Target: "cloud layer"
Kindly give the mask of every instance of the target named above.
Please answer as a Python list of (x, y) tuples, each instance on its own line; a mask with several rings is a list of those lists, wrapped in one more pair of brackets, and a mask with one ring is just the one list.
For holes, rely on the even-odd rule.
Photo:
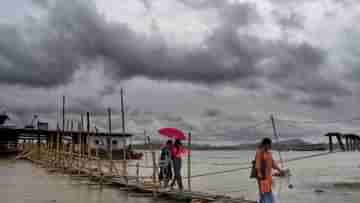
[[(101, 115), (106, 106), (112, 105), (111, 98), (118, 98), (119, 85), (131, 81), (145, 79), (155, 83), (159, 81), (165, 85), (172, 83), (189, 85), (194, 89), (201, 87), (212, 88), (230, 87), (240, 91), (251, 92), (267, 95), (267, 99), (315, 109), (336, 109), (338, 104), (350, 97), (356, 97), (357, 91), (351, 86), (357, 83), (353, 76), (348, 82), (345, 76), (351, 74), (357, 63), (350, 69), (337, 70), (337, 67), (345, 67), (344, 63), (333, 63), (334, 51), (319, 43), (314, 42), (311, 32), (315, 32), (308, 23), (316, 18), (306, 11), (308, 4), (318, 4), (318, 2), (302, 1), (297, 8), (293, 7), (295, 1), (268, 0), (264, 2), (256, 1), (247, 2), (207, 0), (198, 1), (180, 0), (161, 0), (163, 4), (145, 0), (137, 2), (146, 11), (143, 18), (151, 16), (150, 33), (134, 27), (131, 22), (123, 23), (109, 18), (98, 9), (98, 2), (76, 0), (71, 3), (57, 0), (38, 0), (29, 2), (30, 14), (20, 21), (0, 21), (0, 85), (11, 94), (9, 90), (25, 88), (29, 91), (42, 91), (41, 96), (63, 89), (68, 90), (77, 85), (75, 76), (80, 72), (103, 72), (103, 77), (97, 85), (102, 86), (92, 93), (77, 89), (79, 95), (74, 98), (68, 109), (74, 113), (79, 113), (90, 109), (97, 114)], [(166, 124), (195, 129), (201, 132), (215, 132), (212, 134), (237, 134), (235, 125), (244, 120), (233, 122), (234, 116), (226, 116), (227, 109), (214, 108), (210, 105), (203, 107), (199, 114), (198, 122), (193, 122), (196, 118), (176, 116), (183, 113), (155, 112), (149, 117), (134, 110), (130, 113), (134, 127), (144, 124), (158, 126)], [(207, 27), (207, 31), (202, 33), (200, 42), (190, 44), (180, 43), (174, 39), (168, 37), (164, 28), (168, 23), (166, 17), (158, 18), (157, 12), (165, 3), (173, 6), (173, 15), (187, 15), (194, 16)], [(11, 104), (7, 98), (2, 101), (18, 114), (34, 111), (46, 113), (53, 111), (54, 107), (47, 102), (25, 107), (22, 102)], [(340, 10), (354, 1), (334, 1), (329, 8)], [(175, 32), (181, 32), (183, 28), (175, 25)], [(250, 116), (245, 121), (258, 121)], [(283, 11), (285, 7), (291, 8), (288, 13)], [(351, 60), (346, 60), (346, 64), (355, 63)], [(181, 14), (176, 13), (177, 9), (182, 10)], [(136, 7), (134, 2), (127, 5)], [(222, 121), (222, 125), (213, 125)], [(202, 102), (207, 100), (202, 97)]]

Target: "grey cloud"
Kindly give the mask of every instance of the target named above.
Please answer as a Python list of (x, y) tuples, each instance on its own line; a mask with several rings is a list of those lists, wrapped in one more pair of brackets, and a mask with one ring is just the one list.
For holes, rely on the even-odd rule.
[[(98, 97), (80, 97), (78, 98), (74, 98), (72, 99), (70, 104), (67, 104), (67, 111), (76, 114), (80, 114), (84, 113), (89, 112), (94, 115), (100, 116), (104, 116), (107, 115), (107, 107), (102, 105)], [(112, 113), (119, 113), (118, 109), (114, 108), (111, 109)]]
[(109, 85), (105, 85), (101, 91), (100, 89), (99, 95), (102, 97), (109, 95), (115, 94), (116, 92), (120, 92), (120, 90), (117, 90), (116, 85), (114, 84), (107, 84)]
[(156, 114), (155, 115), (155, 119), (159, 120), (164, 126), (162, 127), (172, 127), (179, 128), (179, 129), (187, 131), (188, 130), (194, 131), (198, 131), (199, 130), (198, 127), (188, 121), (182, 117), (174, 114), (168, 113), (158, 113)]
[(149, 11), (151, 10), (151, 2), (148, 0), (140, 0), (143, 4), (145, 8)]
[(257, 11), (257, 8), (255, 4), (249, 3), (236, 3), (232, 4), (227, 4), (222, 8), (219, 11), (219, 13), (220, 17), (224, 18), (223, 21), (227, 23), (231, 23), (233, 25), (242, 26), (250, 24), (258, 23), (262, 23), (262, 18)]
[(316, 2), (316, 0), (300, 0), (302, 1), (296, 0), (268, 0), (271, 2), (278, 5), (282, 5), (297, 4), (301, 4), (311, 2), (309, 3), (313, 2)]
[[(50, 87), (66, 83), (71, 80), (74, 73), (81, 65), (85, 65), (95, 61), (102, 61), (106, 67), (106, 73), (115, 79), (129, 79), (133, 77), (142, 76), (160, 80), (174, 80), (208, 84), (235, 80), (245, 78), (254, 73), (252, 61), (254, 57), (246, 50), (252, 46), (245, 39), (237, 43), (235, 33), (227, 32), (214, 34), (206, 43), (209, 48), (193, 48), (192, 50), (176, 49), (167, 46), (159, 39), (149, 39), (132, 31), (126, 25), (106, 22), (103, 17), (99, 15), (91, 4), (76, 1), (71, 5), (58, 0), (53, 8), (48, 9), (49, 19), (43, 21), (47, 22), (46, 26), (42, 27), (39, 40), (31, 40), (31, 46), (23, 39), (23, 35), (16, 28), (9, 26), (1, 26), (2, 37), (0, 42), (1, 58), (1, 83), (20, 84), (36, 87)], [(218, 56), (221, 50), (228, 49), (224, 46), (231, 46), (225, 59)], [(230, 59), (236, 60), (233, 64), (223, 65)], [(213, 53), (211, 48), (217, 48), (219, 53)], [(215, 44), (210, 44), (210, 40), (214, 40)], [(221, 48), (223, 42), (227, 43)], [(231, 37), (226, 39), (221, 36), (226, 37)]]
[(326, 97), (316, 96), (317, 97), (313, 96), (312, 97), (304, 99), (303, 98), (300, 102), (304, 104), (313, 106), (317, 108), (330, 108), (334, 106), (334, 102), (332, 97), (324, 96)]
[(226, 0), (222, 1), (214, 0), (202, 0), (198, 1), (190, 0), (177, 0), (182, 3), (186, 6), (190, 7), (194, 9), (201, 9), (216, 8), (220, 8), (224, 6), (224, 5), (228, 3), (228, 1)]
[[(41, 87), (42, 86), (53, 86), (62, 84), (70, 81), (74, 72), (78, 68), (71, 53), (64, 50), (67, 45), (61, 45), (60, 41), (53, 41), (46, 47), (40, 47), (43, 45), (35, 46), (31, 46), (24, 38), (18, 29), (13, 27), (10, 25), (0, 25), (0, 35), (2, 36), (0, 40), (0, 81), (4, 84), (23, 84), (29, 86)], [(50, 44), (53, 44), (58, 43), (55, 49), (52, 49)], [(64, 71), (64, 66), (67, 69)]]
[(273, 13), (275, 17), (277, 22), (282, 28), (287, 29), (303, 29), (304, 27), (304, 23), (305, 17), (295, 12), (291, 12), (288, 14), (287, 15), (275, 10)]
[(47, 8), (49, 5), (50, 7), (51, 1), (51, 0), (31, 0), (34, 4)]
[[(40, 20), (33, 26), (31, 35), (11, 25), (0, 25), (0, 83), (17, 84), (35, 87), (51, 87), (61, 85), (71, 81), (74, 74), (81, 67), (93, 68), (90, 64), (95, 62), (105, 64), (105, 74), (116, 81), (130, 79), (136, 77), (144, 77), (156, 80), (165, 80), (187, 82), (205, 85), (230, 84), (244, 88), (251, 89), (265, 88), (261, 80), (266, 80), (272, 84), (277, 85), (289, 91), (300, 91), (310, 95), (322, 94), (330, 98), (333, 90), (337, 96), (350, 94), (337, 81), (327, 80), (320, 75), (325, 59), (326, 53), (322, 50), (315, 47), (305, 42), (299, 45), (278, 41), (270, 41), (246, 34), (238, 34), (237, 26), (233, 26), (232, 20), (238, 18), (245, 19), (238, 22), (243, 25), (259, 21), (256, 7), (250, 4), (244, 3), (234, 5), (226, 1), (204, 1), (201, 7), (215, 7), (223, 9), (230, 9), (231, 12), (224, 12), (228, 17), (221, 18), (220, 24), (199, 47), (184, 48), (174, 47), (168, 44), (160, 37), (149, 37), (133, 31), (126, 25), (106, 21), (103, 16), (99, 14), (93, 4), (86, 1), (77, 0), (70, 4), (64, 1), (57, 1), (46, 10), (48, 17)], [(264, 61), (271, 61), (266, 66), (260, 66)], [(266, 73), (270, 67), (271, 73)], [(182, 1), (188, 4), (191, 1)]]
[[(335, 102), (335, 96), (341, 97), (344, 96), (349, 96), (353, 93), (349, 89), (344, 86), (341, 81), (332, 80), (327, 78), (321, 74), (321, 71), (324, 67), (327, 53), (320, 49), (304, 43), (297, 46), (289, 46), (285, 44), (281, 46), (275, 46), (274, 49), (276, 53), (271, 62), (266, 65), (269, 68), (273, 70), (267, 75), (267, 79), (271, 80), (273, 84), (277, 85), (289, 92), (295, 96), (297, 92), (303, 93), (312, 98), (311, 101), (322, 101), (327, 100), (328, 104), (322, 106), (331, 107)], [(317, 107), (316, 102), (300, 102), (304, 104), (316, 104), (313, 106)], [(289, 97), (289, 93), (287, 93), (287, 97)], [(280, 49), (277, 47), (283, 47)]]
[(222, 115), (222, 111), (218, 109), (210, 108), (206, 109), (205, 109), (202, 115), (205, 117), (211, 117), (209, 118), (213, 117), (217, 117), (221, 115)]
[(234, 26), (244, 26), (249, 24), (260, 23), (262, 22), (262, 18), (259, 14), (257, 10), (256, 4), (252, 3), (244, 2), (239, 3), (231, 2), (227, 0), (217, 1), (219, 0), (206, 0), (202, 1), (184, 0), (177, 0), (184, 4), (184, 5), (194, 9), (200, 10), (209, 9), (215, 9), (218, 13), (219, 17), (220, 17), (222, 22)]
[(184, 121), (182, 117), (173, 115), (174, 114), (167, 113), (163, 113), (159, 115), (156, 117), (160, 120), (171, 122), (180, 122)]
[(355, 3), (357, 3), (357, 1), (355, 0), (333, 0), (333, 2), (338, 4), (342, 6), (343, 7), (347, 7), (351, 6)]

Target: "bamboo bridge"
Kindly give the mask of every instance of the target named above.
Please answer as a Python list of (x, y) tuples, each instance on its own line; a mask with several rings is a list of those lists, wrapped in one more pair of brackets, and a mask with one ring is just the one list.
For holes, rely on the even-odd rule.
[[(157, 175), (159, 170), (157, 153), (150, 143), (148, 149), (143, 152), (151, 155), (151, 164), (147, 165), (142, 164), (137, 160), (131, 160), (123, 156), (123, 159), (113, 159), (112, 147), (106, 157), (101, 157), (98, 148), (92, 149), (89, 145), (89, 138), (99, 136), (112, 138), (114, 137), (129, 138), (133, 135), (129, 133), (112, 133), (94, 132), (81, 130), (77, 131), (69, 130), (63, 130), (15, 129), (0, 129), (0, 134), (3, 140), (8, 139), (13, 136), (10, 140), (17, 140), (17, 147), (20, 152), (15, 158), (28, 160), (41, 167), (45, 168), (49, 173), (54, 172), (66, 174), (74, 178), (84, 178), (94, 182), (100, 186), (107, 185), (115, 186), (126, 190), (130, 192), (137, 192), (143, 195), (147, 194), (157, 198), (163, 198), (191, 202), (215, 202), (238, 203), (249, 203), (254, 202), (240, 198), (232, 198), (228, 196), (193, 191), (191, 188), (191, 152), (188, 156), (188, 175), (185, 179), (187, 182), (187, 189), (181, 192), (176, 190), (169, 191), (162, 188)], [(191, 145), (191, 137), (188, 144)]]

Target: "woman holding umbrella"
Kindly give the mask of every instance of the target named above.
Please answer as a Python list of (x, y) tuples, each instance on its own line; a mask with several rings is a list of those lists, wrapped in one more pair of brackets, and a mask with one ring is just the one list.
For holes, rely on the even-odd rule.
[(178, 186), (181, 191), (183, 190), (182, 178), (181, 175), (182, 161), (182, 157), (187, 151), (182, 145), (181, 140), (185, 140), (186, 138), (185, 134), (181, 131), (175, 128), (163, 128), (159, 130), (159, 133), (164, 136), (170, 138), (175, 139), (175, 141), (171, 149), (172, 164), (174, 173), (174, 178), (172, 182), (171, 183), (171, 188), (172, 190), (176, 182)]
[(176, 182), (178, 186), (180, 191), (184, 190), (183, 189), (182, 178), (181, 174), (182, 162), (182, 155), (184, 152), (181, 141), (177, 139), (174, 144), (172, 148), (172, 158), (173, 162), (174, 178), (171, 184), (171, 186), (172, 190)]

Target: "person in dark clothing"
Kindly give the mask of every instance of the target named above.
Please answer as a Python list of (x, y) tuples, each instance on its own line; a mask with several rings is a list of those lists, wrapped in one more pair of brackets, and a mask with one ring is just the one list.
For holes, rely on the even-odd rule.
[(176, 140), (173, 146), (171, 151), (172, 153), (172, 158), (174, 174), (174, 178), (171, 184), (171, 188), (173, 188), (176, 182), (181, 192), (183, 189), (182, 177), (181, 175), (182, 161), (181, 156), (183, 151), (182, 144), (180, 140)]
[(160, 169), (159, 176), (159, 180), (161, 184), (163, 181), (163, 187), (165, 188), (167, 187), (169, 182), (172, 178), (172, 161), (171, 154), (172, 144), (172, 140), (168, 140), (166, 144), (161, 150), (159, 165)]

